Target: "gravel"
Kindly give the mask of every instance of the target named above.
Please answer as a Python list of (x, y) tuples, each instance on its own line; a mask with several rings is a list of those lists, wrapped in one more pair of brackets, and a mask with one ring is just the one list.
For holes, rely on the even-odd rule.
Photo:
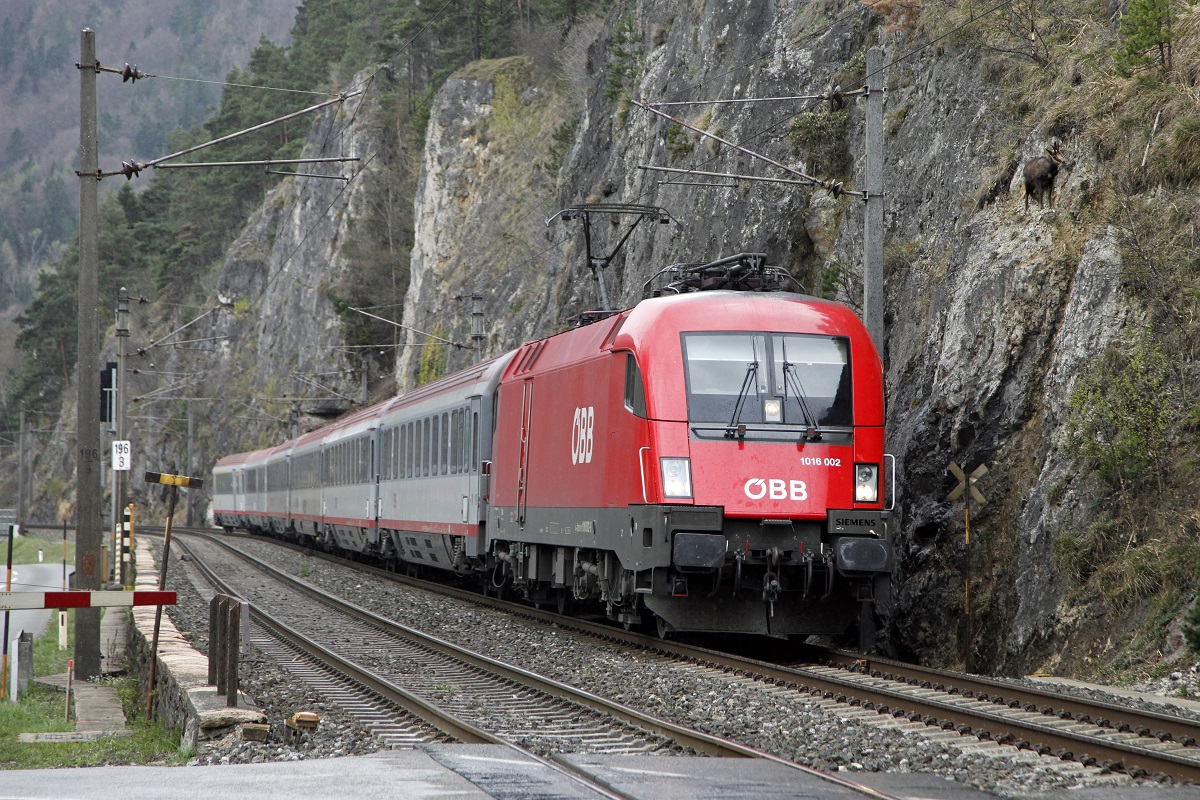
[[(565, 630), (540, 627), (417, 590), (402, 587), (262, 542), (250, 541), (240, 546), (272, 561), (281, 569), (375, 612), (497, 658), (611, 698), (648, 713), (761, 749), (826, 772), (923, 772), (954, 779), (966, 785), (1010, 797), (1030, 797), (1086, 785), (1129, 782), (1127, 777), (1006, 748), (988, 756), (971, 737), (966, 748), (881, 727), (834, 712), (810, 696), (711, 670), (684, 668), (664, 657), (603, 642)], [(274, 735), (269, 743), (243, 742), (237, 735), (206, 743), (192, 764), (254, 763), (365, 754), (383, 747), (356, 723), (264, 657), (242, 671), (242, 688), (268, 716)], [(169, 612), (176, 626), (203, 652), (207, 647), (207, 603), (176, 566), (172, 571), (179, 602)], [(319, 729), (294, 746), (280, 742), (283, 721), (299, 710), (316, 710), (321, 718)]]

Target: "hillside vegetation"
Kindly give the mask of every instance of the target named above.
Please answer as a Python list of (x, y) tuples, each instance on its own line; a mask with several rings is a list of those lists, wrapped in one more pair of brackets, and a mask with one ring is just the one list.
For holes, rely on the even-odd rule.
[[(608, 4), (575, 1), (542, 3), (535, 9), (500, 11), (469, 2), (453, 2), (444, 10), (406, 2), (308, 0), (299, 6), (289, 48), (262, 39), (246, 66), (229, 72), (219, 106), (206, 121), (168, 136), (167, 152), (177, 152), (321, 102), (321, 94), (365, 88), (382, 95), (378, 124), (384, 177), (376, 188), (368, 217), (359, 223), (364, 237), (355, 245), (366, 269), (355, 284), (333, 299), (341, 309), (370, 300), (395, 259), (406, 260), (411, 244), (412, 160), (404, 154), (419, 149), (433, 95), (448, 74), (474, 60), (505, 55), (525, 48), (542, 49), (544, 31), (561, 32), (577, 15)], [(280, 177), (258, 168), (222, 168), (154, 172), (145, 191), (135, 192), (128, 183), (102, 204), (100, 244), (101, 325), (112, 323), (117, 290), (125, 285), (134, 297), (181, 308), (181, 325), (203, 306), (211, 294), (210, 276), (245, 221)], [(36, 296), (16, 322), (20, 330), (16, 341), (25, 363), (9, 377), (0, 407), (0, 429), (15, 430), (21, 404), (38, 411), (52, 411), (71, 377), (77, 341), (75, 292), (78, 278), (78, 253), (72, 242), (54, 268), (39, 274)], [(182, 160), (209, 162), (296, 158), (312, 121), (306, 117), (194, 153)], [(346, 312), (349, 344), (389, 338), (356, 314)], [(65, 187), (59, 216), (54, 217), (58, 237), (70, 227)], [(366, 84), (354, 85), (356, 72), (371, 66)], [(46, 202), (31, 204), (50, 215)], [(403, 296), (404, 285), (391, 288)], [(55, 192), (53, 181), (43, 191)], [(407, 196), (396, 196), (407, 185)]]

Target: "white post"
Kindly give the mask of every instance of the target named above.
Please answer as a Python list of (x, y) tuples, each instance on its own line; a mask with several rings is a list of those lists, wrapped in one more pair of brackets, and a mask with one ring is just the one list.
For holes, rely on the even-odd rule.
[(18, 682), (20, 655), (20, 642), (21, 634), (18, 630), (17, 637), (10, 644), (10, 670), (8, 683), (10, 700), (14, 704), (18, 702), (19, 686)]

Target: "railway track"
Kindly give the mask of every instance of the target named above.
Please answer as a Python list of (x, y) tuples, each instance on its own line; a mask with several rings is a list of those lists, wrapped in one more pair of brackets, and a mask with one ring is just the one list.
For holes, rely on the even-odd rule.
[[(1135, 754), (1139, 757), (1125, 764), (1128, 769), (1150, 770), (1166, 755), (1168, 762), (1183, 761), (1184, 767), (1175, 778), (1195, 783), (1200, 774), (1191, 764), (1200, 760), (1200, 721), (1182, 716), (1066, 694), (987, 677), (920, 667), (882, 658), (865, 658), (859, 654), (830, 650), (821, 653), (824, 662), (839, 674), (859, 675), (863, 681), (886, 681), (890, 685), (906, 684), (909, 692), (947, 702), (972, 705), (994, 717), (1030, 722), (1032, 730), (1041, 725), (1056, 730), (1089, 735), (1061, 741), (1064, 748), (1093, 747), (1092, 742), (1097, 739), (1121, 744), (1130, 749), (1110, 751), (1110, 755), (1122, 759)], [(1028, 738), (1015, 740), (1018, 745), (1033, 749), (1033, 743)], [(1143, 751), (1152, 751), (1151, 762), (1140, 764)], [(1043, 742), (1041, 750), (1051, 746)]]
[[(217, 590), (250, 600), (252, 620), (263, 628), (254, 639), (261, 649), (382, 735), (399, 746), (440, 739), (508, 745), (568, 773), (568, 767), (542, 757), (552, 752), (628, 755), (669, 751), (727, 757), (766, 758), (876, 798), (887, 795), (724, 739), (671, 723), (518, 667), (508, 665), (376, 615), (296, 579), (208, 534), (192, 533), (177, 540)], [(201, 566), (220, 550), (221, 576), (214, 568)], [(613, 794), (582, 779), (607, 797)]]
[(1146, 711), (989, 678), (935, 670), (833, 650), (814, 650), (811, 664), (774, 664), (643, 635), (573, 618), (568, 619), (543, 611), (365, 567), (375, 573), (481, 605), (494, 606), (525, 617), (563, 625), (630, 646), (648, 648), (668, 656), (744, 676), (789, 691), (804, 692), (821, 701), (843, 707), (842, 713), (872, 723), (925, 731), (927, 735), (966, 736), (1068, 761), (1093, 771), (1127, 773), (1131, 778), (1150, 776), (1200, 784), (1200, 723), (1168, 712)]

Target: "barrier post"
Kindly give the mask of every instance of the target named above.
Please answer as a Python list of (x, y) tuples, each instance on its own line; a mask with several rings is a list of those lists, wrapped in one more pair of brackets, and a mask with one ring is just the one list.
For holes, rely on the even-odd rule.
[(120, 575), (119, 580), (122, 586), (128, 589), (132, 587), (132, 568), (131, 557), (133, 542), (133, 517), (134, 507), (132, 503), (123, 508), (123, 519), (121, 526), (120, 560), (119, 565)]
[(230, 597), (227, 607), (226, 637), (224, 641), (226, 661), (225, 675), (226, 679), (226, 707), (235, 709), (238, 705), (239, 678), (238, 671), (240, 656), (240, 636), (241, 600)]
[[(3, 650), (0, 659), (0, 700), (5, 700), (8, 696), (9, 687), (8, 682), (9, 638), (10, 613), (6, 610), (4, 614), (3, 633)], [(8, 528), (9, 532), (7, 552), (7, 570), (5, 582), (5, 591), (11, 591), (13, 550), (13, 543), (17, 533), (18, 526), (9, 524)]]

